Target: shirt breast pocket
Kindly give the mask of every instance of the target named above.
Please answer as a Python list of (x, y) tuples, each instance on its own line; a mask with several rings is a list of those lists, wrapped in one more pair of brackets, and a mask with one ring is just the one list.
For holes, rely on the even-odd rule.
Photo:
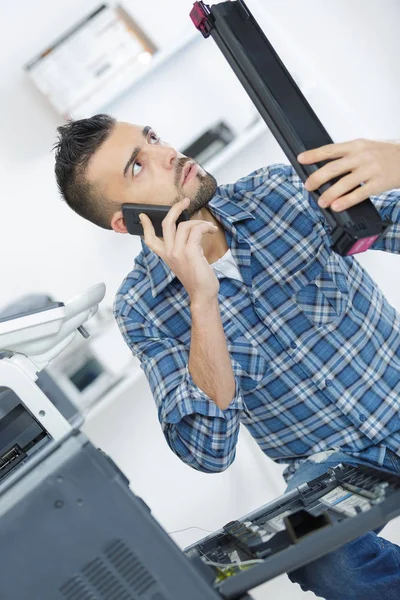
[(253, 390), (266, 375), (269, 370), (268, 362), (256, 347), (243, 334), (233, 339), (228, 340), (228, 350), (232, 360), (232, 366), (234, 374), (239, 381), (240, 385), (243, 390)]
[(345, 312), (348, 304), (348, 285), (343, 269), (343, 259), (331, 251), (326, 255), (324, 251), (320, 251), (317, 255), (315, 261), (304, 270), (294, 275), (285, 283), (290, 286), (293, 293), (294, 300), (299, 308), (303, 311), (315, 327), (322, 327), (333, 324), (341, 319)]

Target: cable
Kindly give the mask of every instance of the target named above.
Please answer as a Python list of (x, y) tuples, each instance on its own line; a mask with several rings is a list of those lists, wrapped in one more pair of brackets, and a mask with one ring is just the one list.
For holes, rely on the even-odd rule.
[[(228, 568), (233, 568), (240, 569), (247, 566), (264, 563), (264, 560), (260, 559), (255, 559), (243, 561), (239, 561), (232, 563), (220, 563), (211, 561), (203, 555), (200, 558), (204, 563), (218, 568), (222, 572)], [(211, 533), (215, 532), (199, 527), (195, 526), (191, 526), (183, 529), (177, 530), (170, 532), (166, 532), (170, 535), (190, 530), (191, 529), (196, 529)]]
[(265, 562), (264, 560), (260, 559), (255, 559), (244, 561), (240, 561), (233, 563), (220, 563), (212, 561), (211, 561), (203, 556), (202, 559), (206, 564), (220, 568), (225, 568), (240, 567), (255, 564), (260, 564)]
[(197, 529), (210, 533), (214, 533), (214, 532), (200, 527), (192, 526), (184, 529), (182, 529), (170, 532), (166, 532), (170, 535), (181, 532), (187, 531), (191, 529)]

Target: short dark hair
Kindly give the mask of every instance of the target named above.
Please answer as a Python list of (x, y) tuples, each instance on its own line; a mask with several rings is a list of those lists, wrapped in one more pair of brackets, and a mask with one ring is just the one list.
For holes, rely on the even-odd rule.
[(102, 195), (100, 190), (92, 183), (87, 181), (85, 174), (89, 161), (95, 152), (108, 137), (115, 126), (116, 120), (108, 114), (98, 114), (88, 118), (75, 121), (71, 120), (57, 128), (58, 140), (54, 146), (55, 153), (55, 174), (59, 190), (64, 200), (76, 213), (95, 224), (105, 229), (111, 229), (111, 218), (116, 209), (116, 205)]

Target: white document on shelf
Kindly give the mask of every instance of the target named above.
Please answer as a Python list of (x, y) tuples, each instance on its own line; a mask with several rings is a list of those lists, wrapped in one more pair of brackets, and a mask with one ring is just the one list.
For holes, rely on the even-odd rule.
[(144, 49), (139, 39), (132, 34), (114, 9), (106, 7), (97, 14), (83, 23), (78, 29), (61, 42), (47, 54), (38, 60), (28, 71), (33, 80), (42, 93), (46, 95), (58, 112), (64, 115), (69, 115), (74, 108), (93, 94), (127, 67), (131, 70), (136, 63), (140, 71), (142, 66), (137, 60), (138, 56)]

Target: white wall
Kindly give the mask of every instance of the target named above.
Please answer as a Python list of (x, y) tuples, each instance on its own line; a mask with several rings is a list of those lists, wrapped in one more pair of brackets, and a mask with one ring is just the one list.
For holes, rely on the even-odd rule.
[[(98, 4), (98, 0), (20, 1), (0, 3), (2, 34), (0, 38), (0, 192), (1, 206), (0, 235), (2, 254), (0, 265), (1, 288), (0, 307), (18, 295), (32, 291), (46, 291), (63, 300), (93, 283), (103, 279), (108, 285), (107, 303), (111, 303), (118, 284), (130, 267), (138, 248), (137, 240), (96, 229), (71, 213), (58, 198), (53, 176), (53, 158), (50, 150), (55, 138), (55, 127), (62, 123), (32, 87), (22, 71), (22, 65), (68, 27)], [(257, 17), (289, 68), (308, 91), (307, 96), (334, 139), (338, 141), (361, 136), (379, 138), (400, 138), (400, 90), (398, 60), (400, 53), (400, 6), (396, 0), (334, 0), (298, 2), (294, 0), (247, 0)], [(141, 379), (136, 387), (102, 412), (93, 415), (87, 424), (88, 434), (115, 458), (131, 479), (133, 489), (146, 500), (168, 531), (196, 525), (210, 530), (254, 508), (283, 490), (279, 467), (274, 467), (244, 434), (240, 439), (237, 462), (225, 473), (210, 476), (195, 472), (181, 463), (169, 450), (160, 432), (154, 407), (145, 382)], [(126, 96), (111, 108), (116, 117), (154, 125), (164, 138), (180, 147), (211, 121), (226, 113), (239, 131), (250, 118), (251, 109), (246, 96), (211, 41), (199, 41), (187, 55), (173, 60), (166, 71), (147, 81), (130, 96)], [(158, 0), (126, 2), (159, 44), (165, 47), (190, 27), (185, 19), (193, 0), (173, 0), (178, 20), (167, 17), (169, 3)], [(218, 175), (221, 181), (233, 179), (257, 167), (283, 158), (277, 144), (268, 136), (264, 136), (234, 159)], [(370, 252), (361, 259), (380, 284), (393, 304), (400, 308), (400, 293), (397, 274), (400, 265), (396, 257)], [(202, 536), (202, 531), (193, 530), (175, 538), (182, 545)], [(299, 591), (282, 580), (281, 597), (294, 598)], [(184, 79), (175, 78), (176, 68)]]

